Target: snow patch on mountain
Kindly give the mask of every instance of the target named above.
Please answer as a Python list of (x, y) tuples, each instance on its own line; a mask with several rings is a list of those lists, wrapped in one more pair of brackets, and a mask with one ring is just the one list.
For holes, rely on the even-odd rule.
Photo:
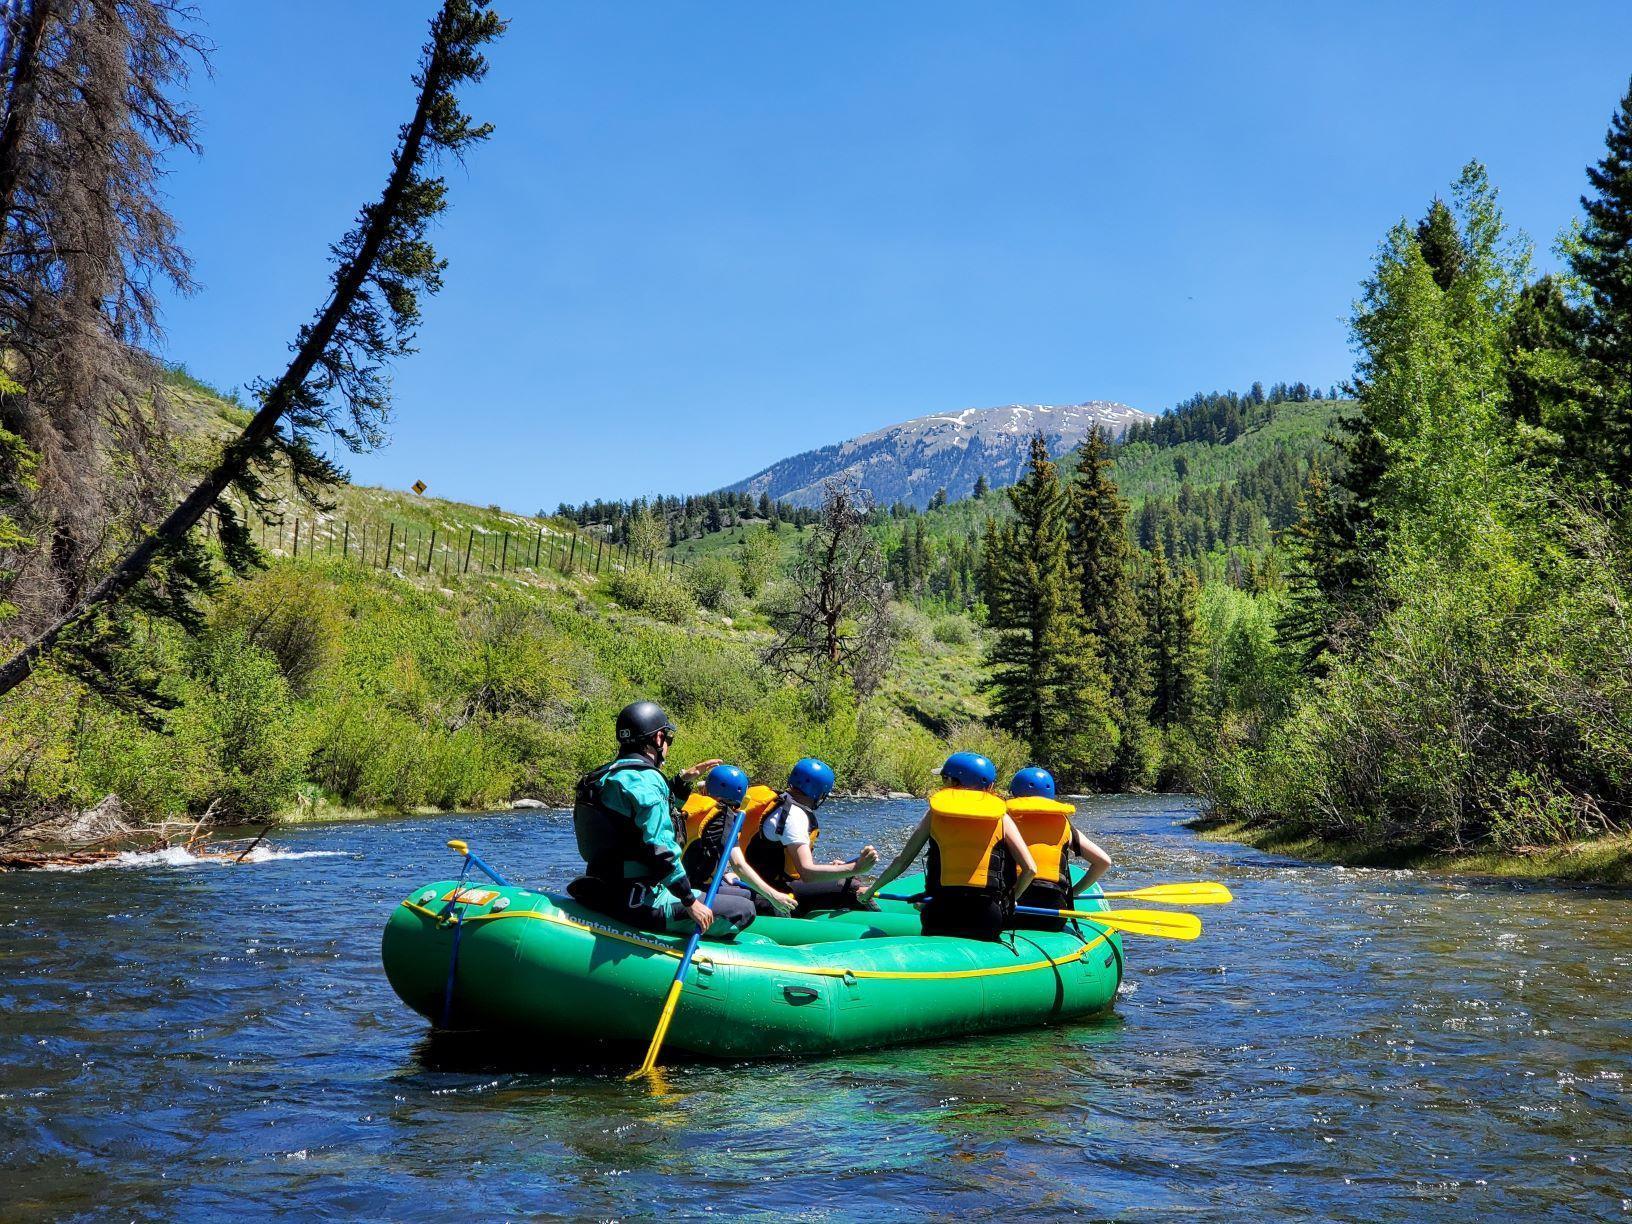
[(1151, 415), (1110, 400), (1067, 405), (1020, 404), (931, 414), (782, 460), (727, 488), (731, 491), (747, 491), (802, 505), (820, 504), (822, 482), (836, 475), (850, 475), (880, 503), (904, 502), (923, 508), (941, 487), (954, 499), (968, 495), (982, 474), (994, 487), (1012, 483), (1024, 468), (1032, 435), (1042, 431), (1055, 455), (1077, 446), (1096, 425), (1117, 437), (1132, 424), (1149, 419)]

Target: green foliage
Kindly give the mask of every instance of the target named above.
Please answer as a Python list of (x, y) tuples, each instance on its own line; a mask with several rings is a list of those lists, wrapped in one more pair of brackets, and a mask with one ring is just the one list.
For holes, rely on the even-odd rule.
[(662, 572), (637, 568), (614, 570), (602, 576), (601, 585), (610, 597), (625, 608), (644, 613), (667, 623), (681, 624), (691, 617), (695, 607), (691, 591)]
[(972, 645), (976, 639), (975, 627), (966, 616), (953, 613), (940, 616), (934, 619), (932, 626), (932, 634), (935, 641), (945, 645), (960, 647)]
[(739, 605), (744, 586), (743, 573), (739, 566), (729, 558), (718, 556), (707, 556), (686, 567), (684, 576), (698, 604), (711, 610), (726, 614), (733, 614)]
[(216, 606), (214, 621), (222, 629), (239, 635), (250, 646), (267, 651), (275, 659), (286, 681), (297, 695), (304, 695), (331, 661), (338, 644), (344, 610), (329, 587), (311, 581), (307, 567), (297, 564), (259, 573), (227, 590)]
[(751, 598), (756, 597), (763, 589), (783, 568), (783, 547), (779, 535), (764, 527), (744, 529), (738, 544), (736, 560), (740, 570), (740, 582), (744, 594)]
[[(1556, 842), (1624, 826), (1632, 799), (1632, 640), (1624, 615), (1631, 594), (1622, 529), (1551, 477), (1560, 455), (1578, 464), (1566, 428), (1577, 315), (1543, 282), (1527, 286), (1527, 253), (1507, 237), (1492, 189), (1477, 165), (1465, 170), (1446, 213), (1439, 205), (1416, 231), (1401, 223), (1387, 238), (1354, 318), (1362, 417), (1353, 435), (1370, 449), (1364, 470), (1344, 473), (1347, 490), (1311, 485), (1292, 615), (1279, 620), (1295, 632), (1276, 647), (1273, 607), (1212, 591), (1202, 601), (1202, 624), (1218, 729), (1205, 784), (1216, 805), (1238, 816), (1307, 827), (1319, 836), (1371, 846), (1513, 847)], [(1455, 218), (1455, 241), (1444, 233), (1444, 216)], [(1612, 472), (1614, 455), (1597, 457)]]

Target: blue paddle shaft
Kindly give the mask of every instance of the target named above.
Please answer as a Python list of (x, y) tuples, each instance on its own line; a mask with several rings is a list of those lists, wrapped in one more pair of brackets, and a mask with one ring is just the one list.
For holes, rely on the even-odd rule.
[[(743, 811), (739, 808), (723, 846), (721, 856), (703, 900), (704, 905), (711, 908), (721, 885), (745, 818)], [(702, 931), (700, 927), (688, 941), (674, 980), (682, 981), (702, 937)]]
[(466, 859), (472, 863), (497, 884), (504, 887), (511, 887), (510, 882), (486, 863), (476, 853), (466, 850)]

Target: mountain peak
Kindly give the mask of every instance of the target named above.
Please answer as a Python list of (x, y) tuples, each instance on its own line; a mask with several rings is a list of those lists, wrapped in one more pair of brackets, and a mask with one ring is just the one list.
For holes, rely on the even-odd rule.
[(930, 414), (784, 459), (729, 487), (726, 491), (746, 491), (799, 505), (819, 505), (824, 480), (847, 474), (882, 505), (901, 501), (923, 509), (941, 487), (954, 499), (969, 495), (982, 474), (994, 487), (1014, 483), (1026, 465), (1031, 436), (1042, 431), (1054, 456), (1078, 445), (1096, 424), (1117, 437), (1132, 424), (1150, 419), (1150, 415), (1120, 403), (1098, 400), (1066, 405), (1020, 404)]

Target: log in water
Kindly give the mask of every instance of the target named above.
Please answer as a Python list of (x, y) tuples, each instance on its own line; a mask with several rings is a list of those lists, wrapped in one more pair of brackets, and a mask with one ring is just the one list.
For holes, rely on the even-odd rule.
[[(383, 917), (412, 885), (450, 872), (446, 838), (463, 835), (499, 869), (534, 884), (559, 885), (572, 865), (570, 827), (560, 812), (408, 819), (286, 829), (245, 868), (195, 862), (176, 851), (95, 869), (0, 876), (0, 1134), (7, 1154), (0, 1217), (405, 1219), (479, 1215), (641, 1216), (664, 1210), (813, 1217), (1190, 1212), (1207, 1219), (1619, 1216), (1632, 1196), (1626, 1137), (1632, 1116), (1632, 931), (1623, 894), (1301, 865), (1192, 837), (1170, 799), (1096, 800), (1086, 823), (1116, 857), (1115, 885), (1220, 878), (1239, 901), (1200, 912), (1208, 932), (1194, 944), (1128, 938), (1128, 973), (1116, 1016), (1103, 1021), (797, 1063), (675, 1066), (660, 1089), (622, 1082), (623, 1066), (582, 1069), (569, 1050), (506, 1050), (485, 1039), (436, 1038), (394, 998), (378, 966)], [(897, 845), (920, 809), (911, 803), (834, 802), (824, 814), (824, 849)]]

